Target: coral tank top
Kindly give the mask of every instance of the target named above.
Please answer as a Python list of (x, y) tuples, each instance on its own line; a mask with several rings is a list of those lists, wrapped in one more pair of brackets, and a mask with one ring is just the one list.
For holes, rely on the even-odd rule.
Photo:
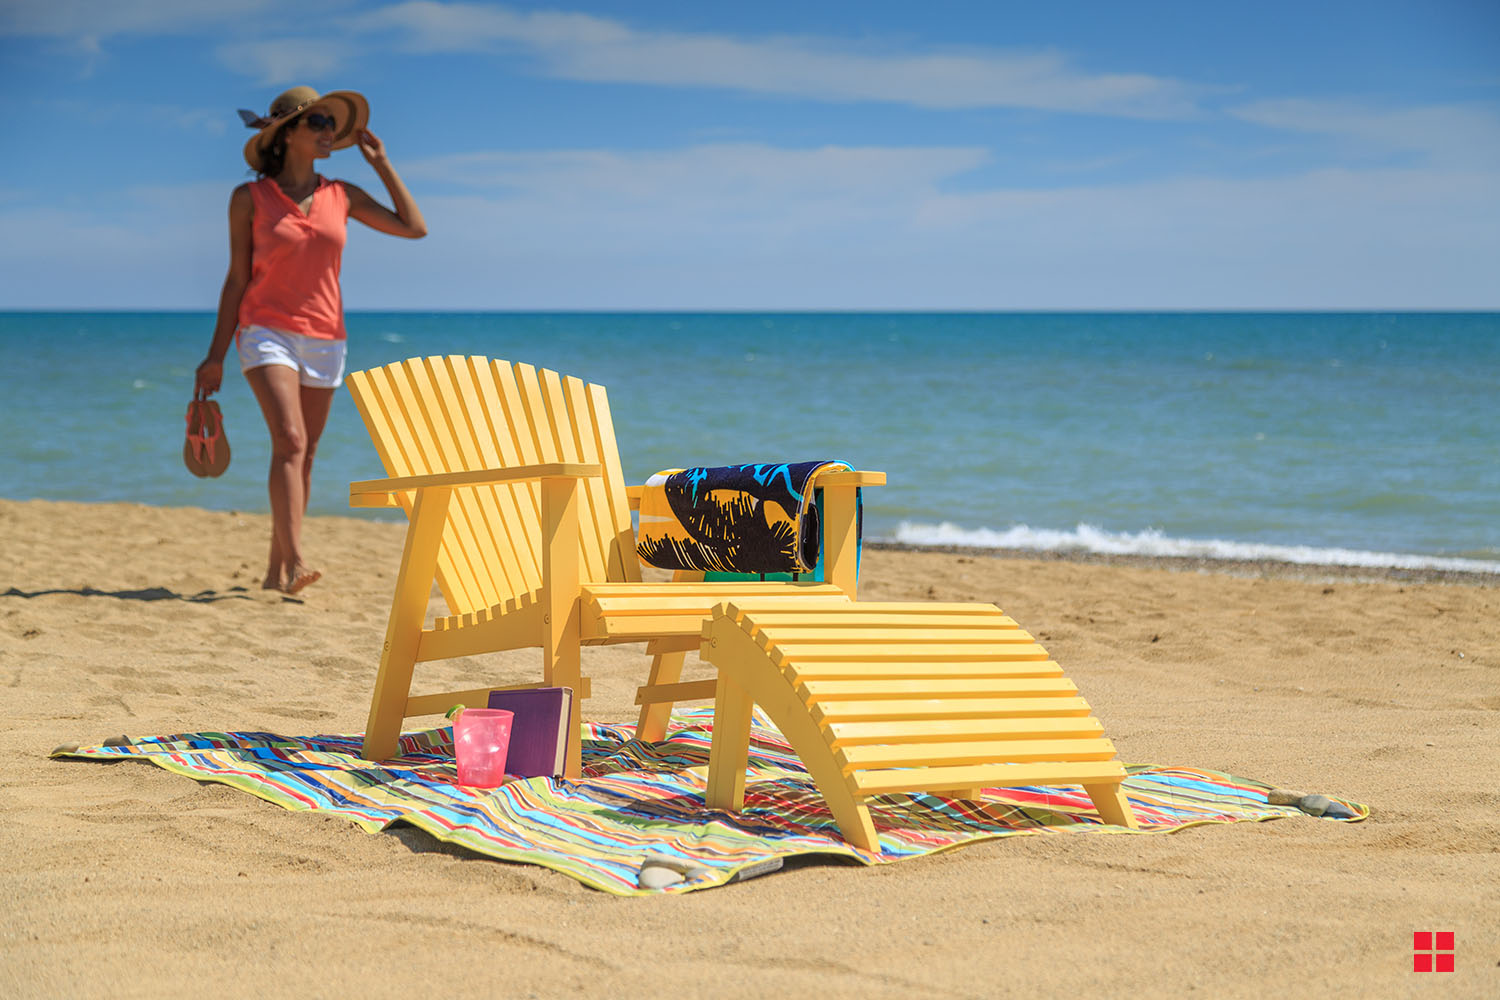
[(321, 339), (336, 340), (346, 339), (339, 281), (342, 250), (346, 241), (348, 198), (343, 185), (320, 176), (306, 216), (270, 176), (249, 184), (253, 205), (252, 240), (252, 274), (239, 309), (238, 326), (256, 325)]

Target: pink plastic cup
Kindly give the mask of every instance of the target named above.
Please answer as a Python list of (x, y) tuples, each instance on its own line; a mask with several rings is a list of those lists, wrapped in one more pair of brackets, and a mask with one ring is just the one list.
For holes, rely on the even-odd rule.
[(506, 710), (484, 709), (462, 709), (454, 720), (454, 738), (458, 782), (466, 786), (490, 788), (503, 784), (513, 717), (513, 712)]

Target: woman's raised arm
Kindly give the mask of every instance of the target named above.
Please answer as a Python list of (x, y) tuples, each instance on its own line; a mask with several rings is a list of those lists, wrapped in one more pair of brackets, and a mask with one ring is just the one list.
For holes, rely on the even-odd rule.
[(362, 130), (357, 137), (361, 152), (382, 180), (396, 210), (387, 209), (355, 185), (343, 182), (349, 198), (349, 216), (382, 233), (413, 239), (423, 238), (427, 233), (425, 221), (415, 201), (390, 163), (382, 142), (369, 130)]

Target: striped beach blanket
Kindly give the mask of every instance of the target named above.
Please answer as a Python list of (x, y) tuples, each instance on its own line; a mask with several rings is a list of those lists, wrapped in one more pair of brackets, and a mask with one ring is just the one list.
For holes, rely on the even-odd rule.
[[(198, 780), (225, 783), (288, 809), (332, 812), (373, 833), (400, 822), (422, 829), (437, 839), (498, 859), (542, 865), (604, 891), (628, 896), (691, 891), (724, 884), (742, 869), (776, 858), (817, 854), (849, 857), (868, 865), (895, 862), (986, 839), (1017, 835), (1122, 834), (1134, 831), (1103, 825), (1082, 788), (1071, 786), (987, 789), (980, 801), (964, 801), (928, 794), (882, 796), (869, 807), (880, 838), (880, 852), (866, 852), (845, 843), (809, 776), (778, 731), (759, 714), (753, 724), (744, 810), (738, 815), (704, 807), (713, 708), (699, 707), (676, 712), (663, 743), (641, 743), (629, 725), (585, 724), (584, 775), (578, 783), (544, 777), (517, 780), (496, 789), (471, 789), (456, 782), (451, 726), (402, 734), (399, 757), (377, 763), (359, 758), (360, 735), (286, 737), (266, 732), (194, 733), (138, 739), (130, 745), (59, 749), (53, 756), (102, 760), (139, 759)], [(1270, 785), (1196, 768), (1129, 765), (1124, 790), (1145, 834), (1171, 832), (1202, 824), (1260, 821), (1304, 814), (1294, 806), (1268, 805)], [(659, 891), (637, 888), (637, 873), (646, 854), (665, 855), (706, 868), (708, 873)], [(1369, 814), (1366, 807), (1346, 801), (1356, 822)]]

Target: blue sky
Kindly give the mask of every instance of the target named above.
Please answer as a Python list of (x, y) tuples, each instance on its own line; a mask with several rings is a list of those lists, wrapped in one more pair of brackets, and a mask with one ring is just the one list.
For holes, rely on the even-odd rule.
[[(246, 179), (236, 107), (261, 108), (294, 83), (365, 92), (377, 131), (426, 214), (432, 235), (414, 244), (355, 229), (344, 259), (347, 309), (941, 309), (1500, 308), (1500, 4), (1493, 0), (1341, 3), (821, 3), (396, 3), (164, 0), (6, 0), (0, 8), (0, 125), (8, 139), (0, 170), (0, 308), (213, 308), (227, 260), (226, 207), (231, 187)], [(382, 190), (357, 151), (341, 151), (324, 172)]]

